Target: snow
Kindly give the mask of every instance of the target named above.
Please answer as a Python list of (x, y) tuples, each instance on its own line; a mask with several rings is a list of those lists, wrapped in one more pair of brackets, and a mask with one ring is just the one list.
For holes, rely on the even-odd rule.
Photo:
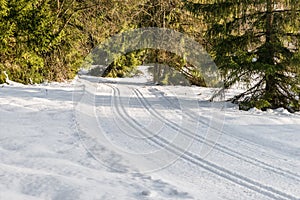
[[(139, 77), (122, 79), (107, 79), (87, 76), (83, 74), (70, 83), (49, 83), (27, 86), (10, 81), (10, 85), (0, 84), (0, 199), (28, 200), (45, 199), (65, 200), (70, 199), (222, 199), (300, 199), (300, 136), (300, 113), (292, 114), (281, 108), (264, 112), (254, 108), (248, 111), (241, 111), (233, 104), (221, 102), (211, 103), (207, 101), (214, 90), (210, 88), (175, 86), (158, 86), (150, 83), (151, 76), (146, 73), (146, 67), (141, 67), (144, 74)], [(226, 95), (233, 96), (237, 90), (229, 90)]]

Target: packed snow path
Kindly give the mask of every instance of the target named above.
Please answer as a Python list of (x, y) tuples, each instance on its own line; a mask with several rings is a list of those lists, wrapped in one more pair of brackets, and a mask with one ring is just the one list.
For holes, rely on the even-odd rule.
[(74, 85), (67, 84), (42, 86), (4, 85), (0, 90), (0, 155), (0, 199), (153, 199), (300, 199), (300, 126), (300, 113), (291, 114), (282, 109), (263, 112), (253, 109), (247, 112), (237, 110), (236, 106), (228, 103), (211, 103), (206, 100), (212, 93), (212, 89), (206, 88), (175, 86), (157, 86), (132, 80), (115, 80), (83, 76)]
[[(88, 109), (81, 106), (80, 111), (85, 110), (86, 114), (96, 116), (98, 127), (94, 134), (95, 139), (101, 134), (101, 141), (105, 141), (113, 149), (129, 161), (130, 165), (134, 166), (139, 170), (157, 170), (156, 174), (160, 174), (173, 182), (174, 178), (187, 188), (193, 188), (204, 198), (210, 193), (214, 198), (220, 195), (235, 199), (245, 195), (245, 199), (251, 198), (272, 199), (299, 199), (300, 193), (299, 187), (300, 183), (299, 162), (299, 133), (298, 116), (290, 116), (286, 113), (286, 119), (291, 123), (279, 124), (280, 116), (276, 124), (276, 116), (273, 120), (264, 115), (245, 113), (241, 116), (241, 112), (228, 109), (227, 120), (224, 120), (224, 129), (220, 130), (221, 136), (216, 142), (205, 139), (206, 129), (209, 125), (206, 112), (210, 109), (217, 109), (202, 105), (188, 109), (180, 109), (178, 98), (184, 98), (194, 101), (192, 94), (183, 93), (183, 96), (168, 97), (173, 94), (171, 90), (189, 91), (181, 87), (174, 88), (170, 87), (150, 86), (124, 82), (112, 83), (99, 79), (85, 84), (87, 90), (80, 102), (86, 105), (93, 105)], [(200, 155), (204, 144), (210, 146), (214, 149), (205, 158)], [(197, 127), (196, 134), (191, 129)], [(215, 112), (223, 112), (218, 108)], [(189, 145), (182, 141), (190, 141)], [(86, 128), (92, 127), (90, 123)], [(88, 130), (91, 134), (94, 131)], [(184, 119), (189, 119), (183, 123)]]

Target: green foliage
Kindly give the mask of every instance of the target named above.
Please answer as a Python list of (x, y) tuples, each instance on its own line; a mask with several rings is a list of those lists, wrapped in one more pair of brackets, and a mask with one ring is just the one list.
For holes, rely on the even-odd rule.
[(26, 83), (24, 84), (35, 83), (40, 83), (44, 80), (43, 77), (42, 71), (43, 71), (44, 64), (43, 59), (34, 53), (26, 52), (21, 55), (21, 57), (16, 60), (15, 66), (14, 70), (8, 72), (9, 76), (14, 78), (16, 81)]
[[(46, 80), (51, 81), (63, 81), (74, 77), (81, 66), (85, 57), (89, 52), (98, 42), (98, 38), (104, 38), (104, 34), (108, 34), (102, 30), (106, 26), (94, 28), (104, 20), (104, 14), (100, 12), (100, 7), (104, 1), (100, 1), (88, 0), (83, 2), (75, 0), (59, 0), (55, 1), (47, 0), (31, 0), (25, 1), (21, 0), (0, 0), (0, 57), (1, 69), (0, 73), (5, 70), (11, 80), (27, 84), (32, 83), (39, 83)], [(0, 83), (6, 82), (1, 76)]]
[(150, 73), (151, 73), (153, 77), (153, 81), (157, 84), (164, 85), (190, 85), (190, 81), (181, 73), (178, 71), (173, 67), (172, 68), (163, 64), (156, 64), (152, 67), (148, 68), (149, 72)]
[[(130, 0), (126, 1), (88, 0), (84, 1), (76, 0), (58, 0), (54, 1), (48, 0), (0, 0), (0, 53), (1, 73), (0, 83), (6, 82), (2, 71), (6, 71), (11, 80), (27, 84), (32, 83), (39, 83), (45, 81), (63, 81), (74, 77), (78, 71), (79, 68), (88, 64), (84, 60), (94, 47), (108, 37), (126, 30), (131, 29), (145, 27), (157, 27), (174, 29), (185, 33), (191, 36), (195, 36), (199, 34), (198, 28), (201, 21), (183, 9), (183, 4), (181, 0), (172, 0), (167, 2), (162, 0)], [(105, 75), (120, 77), (129, 76), (136, 73), (135, 66), (140, 64), (144, 61), (143, 52), (136, 51), (117, 58), (110, 66), (111, 71)], [(99, 60), (102, 56), (93, 59), (95, 63), (102, 64), (106, 64), (104, 60)], [(183, 68), (180, 64), (174, 67)], [(115, 48), (112, 44), (112, 49)]]
[[(198, 18), (193, 16), (183, 8), (184, 4), (181, 0), (172, 0), (168, 1), (160, 0), (145, 0), (140, 2), (136, 8), (131, 9), (133, 13), (132, 17), (127, 20), (127, 24), (122, 28), (125, 30), (133, 28), (154, 27), (167, 28), (179, 31), (191, 36), (195, 36), (199, 35), (199, 24), (202, 22)], [(119, 58), (107, 68), (103, 75), (104, 76), (121, 77), (130, 75), (129, 70), (135, 71), (135, 67), (137, 63), (160, 63), (172, 67), (184, 75), (194, 83), (192, 84), (204, 85), (203, 81), (199, 82), (199, 77), (191, 77), (195, 75), (199, 76), (201, 74), (191, 73), (192, 70), (196, 70), (196, 66), (191, 66), (184, 70), (186, 66), (181, 58), (173, 54), (162, 51), (158, 51), (148, 49), (143, 52), (145, 56), (133, 55), (142, 53), (140, 51), (136, 51)], [(104, 55), (100, 56), (101, 52), (95, 52), (97, 56), (95, 59), (97, 64), (99, 63), (103, 64), (103, 61), (97, 59), (100, 57), (104, 58)], [(114, 52), (114, 44), (111, 44), (110, 49)], [(125, 10), (127, 4), (124, 2)], [(133, 59), (135, 58), (140, 59), (139, 61)], [(123, 42), (124, 46), (128, 45)], [(125, 62), (125, 58), (129, 60)], [(118, 47), (122, 49), (122, 47)]]
[(300, 2), (292, 0), (269, 0), (265, 1), (249, 0), (233, 1), (221, 0), (203, 0), (198, 3), (194, 3), (190, 1), (185, 1), (186, 7), (192, 12), (203, 17), (207, 26), (205, 33), (205, 37), (208, 42), (207, 48), (213, 57), (215, 62), (222, 71), (226, 87), (229, 87), (238, 82), (245, 82), (249, 85), (249, 89), (245, 93), (241, 94), (234, 98), (234, 102), (241, 102), (249, 106), (275, 108), (284, 107), (292, 111), (299, 110), (299, 89), (300, 85), (299, 78), (299, 59), (298, 61), (300, 39), (299, 28), (300, 6)]
[(239, 104), (239, 108), (242, 110), (249, 110), (250, 108), (254, 108), (254, 107), (258, 109), (265, 110), (271, 106), (271, 103), (268, 101), (264, 99), (260, 99), (254, 100), (247, 99), (245, 100)]
[[(149, 63), (155, 63), (160, 64), (156, 67), (158, 71), (161, 71), (161, 73), (157, 72), (156, 73), (160, 74), (161, 78), (156, 78), (158, 79), (153, 81), (155, 82), (159, 82), (164, 80), (165, 83), (173, 84), (173, 82), (178, 82), (179, 78), (182, 83), (182, 84), (187, 85), (191, 84), (199, 86), (206, 86), (206, 84), (201, 73), (197, 67), (190, 64), (186, 62), (186, 60), (177, 55), (173, 53), (167, 52), (169, 51), (159, 50), (147, 49), (144, 62)], [(183, 79), (184, 76), (185, 81), (181, 79)]]
[(4, 73), (5, 69), (3, 65), (3, 64), (0, 63), (0, 83), (5, 83), (6, 81), (6, 77)]
[(138, 72), (136, 67), (142, 64), (142, 59), (144, 52), (145, 51), (135, 51), (119, 57), (115, 59), (113, 63), (109, 66), (110, 70), (107, 76), (110, 77), (131, 77), (137, 74)]

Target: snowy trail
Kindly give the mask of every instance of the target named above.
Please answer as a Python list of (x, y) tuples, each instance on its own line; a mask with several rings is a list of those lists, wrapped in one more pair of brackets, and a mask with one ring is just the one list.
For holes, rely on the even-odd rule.
[[(153, 95), (158, 96), (158, 98), (162, 98), (165, 101), (170, 105), (171, 105), (175, 108), (174, 109), (178, 108), (178, 103), (176, 98), (174, 97), (169, 97), (170, 93), (172, 96), (172, 91), (169, 89), (165, 87), (159, 87), (159, 90), (156, 86), (155, 88), (151, 87), (151, 88), (147, 90)], [(222, 134), (227, 135), (231, 138), (234, 138), (240, 141), (245, 143), (247, 145), (251, 144), (252, 147), (261, 148), (276, 148), (276, 146), (267, 146), (260, 141), (255, 138), (257, 140), (251, 140), (251, 138), (249, 138), (249, 139), (244, 136), (240, 136), (239, 134), (234, 134), (234, 130), (226, 131), (222, 130)], [(200, 115), (196, 112), (199, 112), (199, 110), (188, 109), (187, 112), (182, 113), (191, 119), (190, 120), (196, 121), (195, 120), (195, 118), (196, 118), (197, 122), (201, 123), (205, 125), (209, 125), (208, 124), (207, 120), (205, 120), (205, 116), (201, 118), (202, 117), (196, 117), (194, 116), (198, 116)], [(241, 117), (254, 118), (261, 117), (261, 112), (257, 112), (260, 114), (255, 113), (251, 113), (247, 114), (244, 116), (238, 116)], [(300, 156), (300, 152), (299, 148), (295, 149), (291, 149), (293, 150), (289, 153), (296, 153), (296, 155)], [(291, 115), (290, 118), (294, 118), (299, 119), (299, 117), (297, 116), (293, 116)], [(283, 151), (279, 151), (279, 153), (286, 153)], [(286, 113), (284, 114), (289, 115), (291, 114)], [(270, 144), (272, 143), (268, 143), (268, 145)], [(232, 113), (235, 114), (237, 113)]]
[[(297, 181), (300, 181), (300, 175), (297, 174), (287, 170), (271, 165), (253, 157), (246, 154), (243, 154), (237, 151), (221, 144), (205, 140), (205, 138), (200, 135), (196, 135), (187, 129), (183, 128), (185, 127), (180, 127), (175, 123), (162, 116), (161, 115), (157, 110), (153, 109), (151, 105), (146, 99), (141, 92), (137, 89), (134, 91), (138, 92), (137, 96), (139, 96), (143, 99), (144, 103), (142, 103), (149, 112), (153, 115), (161, 120), (166, 122), (167, 126), (168, 126), (175, 130), (181, 130), (181, 133), (186, 135), (192, 139), (203, 144), (213, 147), (219, 151), (243, 161), (248, 163), (254, 165), (260, 166), (262, 168), (273, 172), (277, 174), (285, 176), (291, 179), (293, 179)], [(221, 134), (224, 134), (223, 130)]]
[[(261, 193), (270, 197), (273, 197), (277, 199), (285, 199), (283, 198), (292, 199), (297, 199), (297, 198), (283, 192), (277, 190), (269, 186), (267, 186), (231, 171), (224, 168), (216, 165), (205, 160), (192, 153), (188, 152), (173, 144), (161, 137), (156, 137), (157, 139), (150, 138), (157, 145), (164, 147), (168, 144), (167, 149), (177, 155), (182, 157), (180, 158), (185, 160), (201, 167), (226, 179), (228, 179), (238, 184), (253, 190)], [(142, 130), (137, 128), (142, 126), (133, 119), (129, 115), (125, 114), (127, 116), (122, 116), (123, 120), (127, 117), (131, 120), (125, 120), (130, 124), (130, 125), (134, 127), (139, 131), (144, 133), (147, 138), (148, 136), (147, 131), (151, 136), (151, 131), (146, 129)], [(118, 88), (113, 87), (115, 96), (119, 96), (120, 92)], [(136, 126), (130, 123), (132, 120)], [(181, 154), (182, 152), (186, 152), (182, 155)], [(282, 197), (277, 197), (278, 194)], [(118, 106), (116, 103), (114, 106)], [(120, 111), (117, 112), (120, 114)]]
[(249, 200), (282, 199), (300, 200), (300, 180), (299, 135), (300, 113), (289, 114), (284, 111), (277, 110), (265, 112), (252, 111), (246, 112), (239, 111), (232, 105), (222, 109), (223, 104), (216, 103), (215, 107), (205, 100), (211, 93), (211, 89), (177, 86), (156, 86), (134, 79), (107, 79), (83, 76), (73, 84), (62, 84), (27, 86), (16, 84), (0, 88), (0, 169), (0, 199), (45, 199), (50, 200), (85, 199), (143, 199), (147, 200), (184, 199), (207, 199), (211, 200), (224, 199), (245, 199)]
[[(297, 181), (300, 181), (300, 175), (285, 169), (282, 169), (273, 165), (271, 165), (251, 156), (242, 153), (221, 144), (205, 140), (204, 136), (199, 135), (195, 135), (195, 134), (184, 127), (179, 127), (177, 124), (161, 115), (156, 109), (151, 106), (151, 103), (149, 103), (140, 90), (136, 89), (135, 90), (136, 95), (141, 99), (141, 102), (148, 112), (149, 112), (153, 115), (166, 123), (170, 127), (175, 130), (180, 129), (182, 134), (184, 134), (199, 142), (209, 146), (215, 148), (221, 152), (225, 153), (236, 158), (253, 165), (258, 165), (264, 169), (269, 170), (280, 175), (286, 176)], [(243, 141), (248, 145), (248, 148), (257, 149), (256, 144), (252, 144), (248, 139)], [(192, 115), (193, 111), (190, 113), (188, 112), (182, 113), (190, 118), (190, 119), (195, 121), (195, 116), (197, 115)], [(242, 137), (236, 137), (232, 136), (231, 143), (233, 139), (243, 140)], [(220, 130), (215, 130), (221, 132), (221, 134), (232, 135)], [(207, 126), (207, 123), (198, 120), (198, 122), (202, 123)], [(168, 103), (174, 105), (174, 102), (168, 100)]]
[[(141, 91), (137, 85), (126, 85), (126, 83), (119, 84), (103, 83), (99, 83), (103, 89), (105, 86), (107, 91), (111, 90), (111, 97), (110, 101), (115, 123), (121, 123), (123, 128), (119, 128), (126, 134), (126, 129), (132, 135), (138, 136), (142, 135), (144, 140), (146, 137), (148, 145), (142, 145), (142, 147), (147, 148), (157, 147), (177, 156), (180, 157), (176, 162), (184, 162), (191, 163), (208, 171), (216, 175), (233, 182), (248, 189), (266, 196), (272, 199), (298, 199), (297, 185), (299, 184), (299, 174), (275, 166), (269, 163), (240, 152), (218, 143), (215, 144), (210, 141), (205, 141), (205, 138), (199, 135), (195, 135), (186, 127), (181, 127), (174, 122), (163, 116), (154, 108)], [(180, 139), (190, 139), (202, 145), (204, 143), (209, 146), (215, 146), (222, 158), (221, 164), (216, 160), (212, 160), (204, 159), (197, 155), (198, 152), (190, 149), (188, 151), (182, 147), (180, 143), (176, 143), (168, 135), (161, 132), (152, 132), (153, 130), (144, 126), (140, 116), (134, 116), (135, 114), (140, 115), (136, 112), (129, 114), (132, 107), (128, 107), (128, 100), (121, 100), (127, 97), (133, 98), (134, 94), (136, 99), (135, 106), (138, 101), (144, 111), (139, 111), (147, 113), (164, 124), (169, 129), (174, 129), (170, 132), (179, 132), (181, 135)], [(269, 180), (264, 180), (257, 176), (259, 173), (261, 177), (274, 177), (275, 185)], [(232, 162), (237, 164), (234, 167), (226, 166), (226, 162)], [(257, 148), (257, 146), (251, 146), (251, 143), (247, 143), (252, 148)], [(123, 140), (122, 138), (114, 139), (112, 140)], [(248, 176), (252, 172), (255, 176)], [(140, 88), (147, 88), (147, 86), (141, 86)], [(144, 159), (152, 159), (145, 156)], [(160, 104), (167, 104), (161, 101)], [(101, 94), (101, 90), (96, 92)], [(117, 136), (122, 137), (122, 133)], [(238, 174), (239, 168), (242, 169)], [(166, 129), (164, 132), (168, 132)], [(140, 149), (136, 149), (138, 152)]]

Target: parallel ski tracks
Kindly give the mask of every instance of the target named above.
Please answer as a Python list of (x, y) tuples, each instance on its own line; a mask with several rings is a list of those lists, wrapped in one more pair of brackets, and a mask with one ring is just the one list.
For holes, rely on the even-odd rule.
[[(237, 136), (224, 131), (221, 131), (222, 134), (227, 135), (233, 138), (235, 138), (240, 141), (245, 143), (246, 144), (250, 144), (259, 148), (264, 147), (264, 148), (266, 147), (262, 145), (254, 142), (248, 139)], [(195, 121), (195, 116), (199, 116), (194, 112), (195, 111), (189, 110), (189, 112), (184, 112), (183, 114), (190, 118), (191, 120)], [(176, 106), (173, 101), (172, 101), (164, 95), (162, 94), (159, 96), (161, 97), (170, 103), (171, 105)], [(202, 124), (207, 126), (208, 124), (204, 121), (198, 118), (197, 119), (197, 123), (200, 122)], [(295, 175), (299, 177), (300, 177), (300, 175)], [(163, 91), (159, 90), (157, 90), (161, 92)], [(215, 129), (212, 127), (211, 127), (211, 128)], [(195, 114), (190, 114), (193, 113)]]
[[(208, 171), (225, 179), (233, 182), (241, 186), (243, 186), (251, 190), (274, 199), (283, 200), (281, 199), (299, 200), (299, 198), (276, 189), (270, 186), (265, 185), (261, 183), (219, 166), (202, 158), (197, 155), (187, 151), (171, 143), (165, 139), (157, 135), (154, 137), (147, 138), (153, 143), (158, 146), (162, 147), (184, 160), (188, 162), (192, 163)], [(142, 125), (128, 114), (122, 103), (120, 99), (120, 90), (116, 87), (110, 84), (105, 84), (109, 87), (112, 88), (113, 92), (112, 100), (112, 104), (116, 109), (113, 110), (114, 114), (119, 115), (121, 120), (123, 120), (129, 125), (140, 133), (147, 137), (152, 134), (151, 131), (146, 128), (142, 128), (141, 129)]]
[[(175, 130), (181, 129), (183, 134), (184, 134), (192, 139), (196, 139), (195, 140), (215, 148), (220, 151), (227, 154), (244, 161), (250, 164), (252, 164), (256, 166), (260, 166), (262, 168), (273, 172), (279, 175), (282, 175), (289, 178), (300, 182), (300, 175), (296, 173), (277, 167), (274, 167), (274, 166), (257, 159), (247, 155), (243, 154), (218, 143), (213, 143), (207, 140), (202, 136), (201, 135), (197, 135), (189, 130), (183, 127), (178, 126), (177, 124), (161, 115), (155, 108), (153, 108), (146, 98), (144, 96), (140, 90), (134, 88), (134, 92), (139, 99), (141, 103), (149, 113), (164, 121), (167, 125)], [(222, 134), (227, 134), (225, 135), (233, 136), (232, 135), (225, 132), (217, 129), (213, 127), (209, 127), (219, 132)], [(184, 113), (182, 114), (189, 116), (192, 120), (192, 115), (191, 117), (189, 113)], [(197, 121), (205, 125), (209, 125), (202, 121), (201, 121)], [(239, 140), (241, 140), (241, 138), (237, 137), (235, 137)], [(173, 103), (168, 100), (166, 100), (170, 103)], [(164, 96), (161, 97), (165, 98)]]

